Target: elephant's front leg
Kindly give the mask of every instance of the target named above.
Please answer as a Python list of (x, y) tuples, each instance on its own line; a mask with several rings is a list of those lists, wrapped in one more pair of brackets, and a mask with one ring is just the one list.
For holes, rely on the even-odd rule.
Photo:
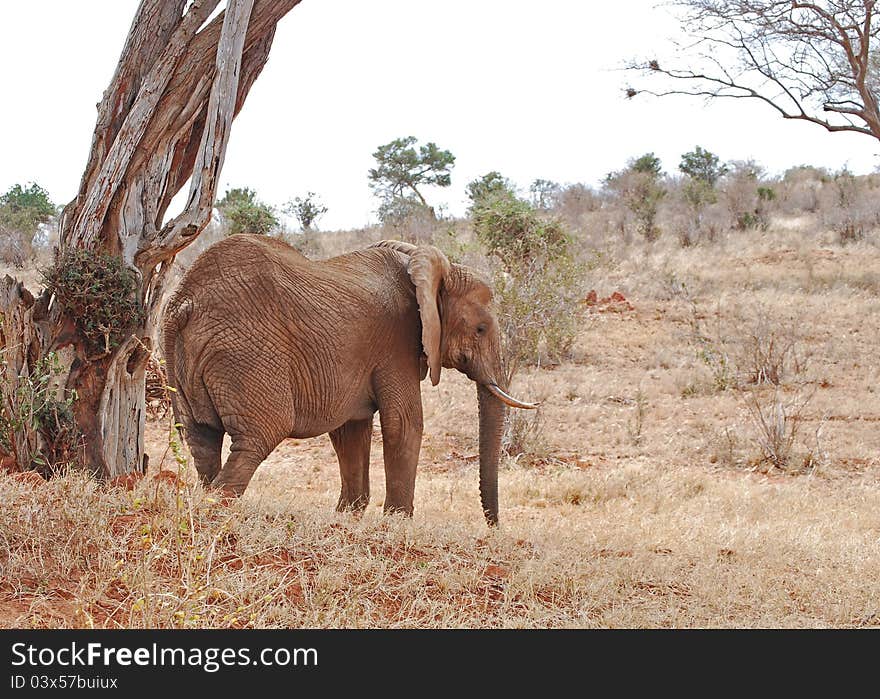
[(341, 477), (341, 492), (336, 508), (339, 512), (350, 510), (360, 513), (367, 507), (369, 500), (369, 463), (373, 421), (372, 417), (366, 420), (350, 420), (329, 434), (339, 461)]
[(415, 481), (423, 428), (422, 406), (417, 382), (414, 395), (397, 395), (391, 400), (379, 405), (383, 440), (383, 451), (386, 480), (386, 494), (384, 509), (385, 513), (401, 512), (411, 517), (413, 510), (413, 504)]

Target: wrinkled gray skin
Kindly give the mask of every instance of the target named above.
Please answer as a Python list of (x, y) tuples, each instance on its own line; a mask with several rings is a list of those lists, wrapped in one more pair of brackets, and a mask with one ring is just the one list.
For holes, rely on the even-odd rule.
[[(374, 413), (380, 413), (386, 480), (385, 511), (412, 514), (415, 478), (423, 427), (420, 381), (429, 373), (436, 386), (442, 367), (459, 369), (477, 384), (480, 442), (480, 494), (488, 523), (498, 523), (498, 466), (505, 405), (532, 408), (503, 393), (498, 324), (490, 310), (492, 290), (468, 268), (450, 263), (437, 248), (388, 241), (326, 261), (310, 261), (288, 245), (265, 236), (235, 235), (208, 248), (186, 273), (166, 309), (163, 324), (163, 345), (174, 410), (203, 481), (236, 496), (242, 494), (258, 466), (283, 439), (329, 434), (339, 460), (342, 484), (337, 510), (363, 511), (369, 500), (369, 454)], [(221, 444), (225, 432), (232, 436), (231, 454), (221, 468)]]

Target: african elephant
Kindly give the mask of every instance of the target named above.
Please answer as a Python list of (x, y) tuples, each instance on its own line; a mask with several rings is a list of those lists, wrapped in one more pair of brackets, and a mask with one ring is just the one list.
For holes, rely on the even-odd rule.
[[(281, 240), (239, 233), (213, 245), (200, 255), (184, 276), (166, 308), (163, 323), (163, 346), (175, 417), (182, 426), (202, 481), (240, 496), (259, 465), (285, 437), (307, 438), (328, 432), (339, 461), (342, 485), (337, 509), (363, 511), (369, 500), (369, 456), (374, 413), (380, 413), (386, 480), (385, 511), (412, 514), (415, 479), (423, 429), (420, 382), (429, 372), (432, 384), (438, 384), (442, 367), (459, 369), (477, 384), (479, 413), (480, 491), (484, 513), (490, 525), (498, 522), (498, 466), (505, 407), (535, 408), (511, 397), (503, 389), (498, 323), (490, 309), (492, 291), (470, 268), (452, 263), (437, 248), (384, 240), (361, 250), (323, 261), (311, 261)], [(232, 437), (231, 453), (221, 469), (221, 446), (224, 432)]]

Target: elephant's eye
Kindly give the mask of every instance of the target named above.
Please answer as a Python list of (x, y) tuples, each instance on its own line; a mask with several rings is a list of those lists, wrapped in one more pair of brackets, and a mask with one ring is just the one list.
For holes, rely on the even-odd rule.
[(481, 324), (477, 326), (476, 330), (476, 334), (480, 336), (484, 335), (486, 332), (487, 328), (485, 324)]

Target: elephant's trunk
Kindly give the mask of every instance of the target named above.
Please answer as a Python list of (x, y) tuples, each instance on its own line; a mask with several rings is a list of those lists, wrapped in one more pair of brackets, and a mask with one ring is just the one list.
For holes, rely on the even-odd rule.
[(477, 384), (479, 415), (480, 488), (481, 501), (485, 517), (490, 526), (498, 524), (498, 469), (501, 450), (501, 443), (506, 407), (502, 401), (496, 398), (486, 386)]

